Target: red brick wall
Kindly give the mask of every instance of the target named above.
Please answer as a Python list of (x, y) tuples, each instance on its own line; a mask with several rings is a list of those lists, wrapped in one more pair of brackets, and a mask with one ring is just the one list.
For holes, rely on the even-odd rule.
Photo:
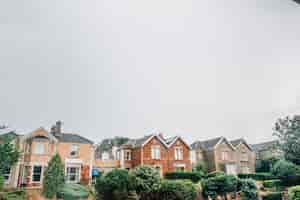
[[(185, 171), (190, 171), (192, 168), (190, 158), (190, 150), (188, 146), (180, 139), (178, 139), (168, 150), (168, 156), (169, 162), (168, 167), (168, 171), (174, 171), (174, 165), (177, 164), (184, 164), (185, 166)], [(178, 147), (182, 148), (183, 152), (183, 159), (181, 160), (175, 160), (175, 148)]]

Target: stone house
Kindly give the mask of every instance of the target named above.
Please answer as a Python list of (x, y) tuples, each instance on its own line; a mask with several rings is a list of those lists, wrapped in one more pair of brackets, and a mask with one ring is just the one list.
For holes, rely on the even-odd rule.
[[(249, 169), (249, 173), (251, 170), (255, 170), (255, 160), (253, 163), (251, 158), (255, 158), (255, 154), (253, 154), (251, 149), (248, 149), (249, 145), (247, 145), (245, 141), (241, 142), (240, 140), (233, 141), (234, 145), (228, 140), (224, 137), (218, 137), (208, 140), (204, 141), (200, 141), (194, 142), (191, 146), (192, 152), (191, 150), (191, 155), (192, 163), (195, 164), (199, 161), (204, 161), (207, 165), (209, 172), (218, 171), (223, 171), (229, 174), (235, 174), (239, 173), (243, 170)], [(246, 161), (246, 157), (249, 159)]]
[(26, 135), (17, 136), (19, 143), (17, 147), (21, 153), (20, 161), (10, 171), (11, 174), (17, 174), (17, 176), (11, 176), (8, 186), (15, 187), (19, 186), (28, 187), (41, 187), (43, 180), (43, 173), (53, 155), (57, 153), (59, 154), (65, 166), (66, 181), (70, 183), (82, 183), (87, 184), (90, 182), (94, 158), (94, 149), (93, 142), (83, 137), (76, 134), (64, 133), (61, 130), (61, 122), (57, 122), (55, 126), (53, 126), (50, 132), (49, 132), (43, 128), (39, 128)]

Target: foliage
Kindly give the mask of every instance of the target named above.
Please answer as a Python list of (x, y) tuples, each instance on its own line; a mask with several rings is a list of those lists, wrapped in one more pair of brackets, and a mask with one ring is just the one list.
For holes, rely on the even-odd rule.
[(270, 159), (261, 160), (257, 160), (256, 165), (256, 172), (267, 172), (267, 173), (271, 171), (272, 166), (278, 161), (278, 158), (268, 158)]
[(282, 200), (282, 192), (270, 192), (262, 196), (262, 200)]
[(254, 180), (250, 179), (239, 179), (238, 182), (238, 191), (240, 191), (241, 195), (241, 200), (258, 200), (258, 194), (256, 185)]
[(156, 169), (150, 166), (139, 166), (134, 169), (133, 168), (132, 174), (136, 179), (136, 190), (138, 194), (143, 193), (147, 193), (151, 192), (156, 191), (159, 189), (160, 183), (161, 181), (159, 173)]
[(270, 180), (278, 178), (270, 173), (251, 173), (253, 174), (249, 173), (251, 174), (238, 174), (238, 177), (242, 179), (249, 179), (260, 180), (264, 181), (265, 180)]
[(4, 178), (1, 174), (0, 177), (0, 191), (4, 190), (3, 189), (4, 183)]
[(198, 161), (195, 166), (194, 165), (193, 171), (198, 172), (202, 172), (203, 174), (207, 174), (208, 172), (208, 168), (207, 164), (203, 161)]
[(202, 183), (203, 192), (204, 196), (208, 197), (209, 196), (213, 198), (214, 198), (218, 195), (224, 196), (225, 194), (233, 192), (237, 192), (238, 188), (238, 180), (235, 176), (229, 175), (222, 175), (220, 176), (212, 177), (205, 180)]
[(288, 192), (289, 200), (300, 200), (300, 185), (292, 187), (291, 186), (288, 190)]
[(193, 181), (195, 183), (200, 181), (204, 176), (203, 172), (202, 171), (196, 172), (170, 172), (165, 174), (165, 178), (168, 179), (172, 180), (181, 179), (187, 179)]
[(59, 155), (57, 154), (52, 157), (52, 158), (49, 162), (47, 167), (44, 173), (43, 188), (43, 195), (48, 198), (53, 198), (61, 187), (63, 186), (64, 182), (64, 176), (65, 178), (64, 169), (64, 165)]
[(9, 134), (5, 134), (8, 136), (6, 137), (4, 137), (0, 139), (4, 141), (0, 143), (0, 174), (4, 174), (4, 172), (12, 167), (18, 161), (20, 154), (19, 152), (11, 142), (12, 140), (9, 136)]
[(208, 178), (219, 176), (222, 176), (227, 175), (222, 171), (214, 171), (216, 172), (211, 172), (206, 175), (207, 179)]
[(181, 181), (183, 180), (175, 181), (165, 180), (164, 182), (163, 180), (159, 190), (159, 194), (160, 200), (194, 200), (197, 196), (197, 192), (196, 188), (191, 181)]
[(57, 195), (59, 199), (60, 198), (66, 200), (72, 200), (87, 199), (87, 198), (89, 195), (89, 193), (87, 189), (83, 186), (79, 184), (64, 184), (59, 190)]
[(300, 184), (300, 176), (289, 176), (285, 177), (281, 178), (281, 179), (283, 186), (287, 186), (288, 187), (298, 185)]
[(297, 176), (299, 173), (299, 167), (291, 162), (283, 160), (280, 160), (276, 162), (272, 168), (271, 171), (272, 174), (278, 177), (284, 177), (293, 176)]
[(122, 198), (120, 197), (124, 198), (128, 196), (128, 192), (132, 190), (135, 190), (136, 184), (136, 180), (134, 176), (127, 171), (129, 170), (121, 169), (114, 169), (98, 178), (95, 187), (98, 197), (100, 197), (104, 200), (112, 200)]
[(25, 200), (26, 198), (26, 192), (23, 190), (15, 190), (17, 191), (12, 191), (1, 193), (0, 198), (2, 200)]
[(280, 147), (284, 154), (286, 160), (287, 160), (299, 165), (300, 163), (300, 143), (298, 139), (300, 136), (300, 116), (296, 116), (290, 117), (289, 116), (284, 118), (278, 119), (276, 123), (275, 122), (274, 132), (273, 134), (279, 138), (280, 146)]
[(283, 182), (279, 179), (275, 179), (273, 180), (267, 180), (263, 182), (263, 186), (266, 188), (277, 188), (283, 185)]

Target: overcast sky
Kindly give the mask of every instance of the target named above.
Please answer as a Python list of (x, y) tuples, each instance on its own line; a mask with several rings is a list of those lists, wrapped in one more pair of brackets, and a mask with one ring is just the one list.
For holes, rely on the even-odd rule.
[(300, 6), (290, 0), (104, 0), (53, 0), (49, 1), (29, 0), (23, 1), (11, 0), (0, 2), (0, 124), (6, 124), (14, 128), (20, 133), (27, 133), (41, 126), (48, 128), (57, 120), (63, 120), (65, 131), (78, 133), (98, 142), (103, 138), (117, 136), (140, 137), (159, 130), (167, 135), (181, 135), (190, 142), (223, 135), (231, 139), (243, 137), (253, 143), (272, 139), (272, 128), (276, 119), (283, 116), (300, 112)]

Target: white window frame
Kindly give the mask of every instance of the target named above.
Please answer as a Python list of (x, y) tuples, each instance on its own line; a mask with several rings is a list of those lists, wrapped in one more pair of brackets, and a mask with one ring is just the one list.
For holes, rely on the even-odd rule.
[[(41, 165), (34, 165), (32, 166), (31, 175), (31, 182), (34, 183), (41, 183), (43, 178), (43, 166)], [(34, 168), (36, 167), (41, 167), (40, 178), (40, 180), (39, 181), (35, 181), (34, 178)]]
[[(77, 144), (72, 144), (70, 148), (70, 156), (73, 158), (78, 157), (79, 153), (79, 145)], [(73, 152), (74, 152), (76, 153), (72, 155)]]
[(151, 155), (152, 159), (156, 160), (160, 160), (161, 156), (160, 154), (161, 154), (160, 150), (160, 146), (158, 145), (152, 145), (151, 148)]
[(41, 155), (45, 154), (45, 143), (43, 142), (35, 142), (34, 149), (34, 154)]
[(174, 154), (175, 160), (183, 160), (183, 148), (181, 147), (175, 147), (174, 152), (175, 156)]
[(102, 152), (101, 157), (102, 160), (109, 160), (109, 153), (107, 151), (103, 151), (105, 152)]
[(228, 161), (229, 159), (229, 152), (227, 151), (222, 151), (221, 153), (221, 157), (222, 161)]
[[(79, 183), (81, 179), (81, 166), (69, 165), (67, 165), (65, 170), (67, 171), (65, 171), (66, 175), (66, 182), (69, 183)], [(71, 175), (68, 170), (69, 168), (71, 171), (71, 168), (74, 168), (79, 170), (74, 173), (76, 174), (71, 173)], [(75, 175), (75, 179), (77, 180), (70, 180), (70, 177), (73, 175)]]
[(125, 160), (130, 161), (131, 159), (131, 151), (130, 150), (126, 150), (125, 153)]

